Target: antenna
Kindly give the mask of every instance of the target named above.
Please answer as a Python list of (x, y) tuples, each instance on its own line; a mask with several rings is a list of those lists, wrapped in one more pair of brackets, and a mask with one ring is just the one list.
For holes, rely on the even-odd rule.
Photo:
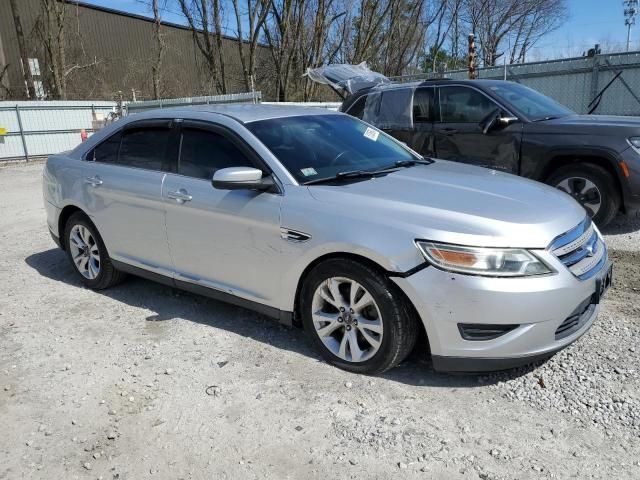
[(630, 36), (631, 26), (635, 25), (635, 21), (638, 10), (638, 0), (623, 0), (624, 11), (625, 21), (625, 25), (627, 28), (627, 46), (626, 50), (629, 51), (630, 47)]

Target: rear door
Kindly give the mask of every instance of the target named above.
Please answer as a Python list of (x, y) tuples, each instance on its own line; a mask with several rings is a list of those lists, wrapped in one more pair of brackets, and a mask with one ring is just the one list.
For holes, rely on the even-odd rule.
[(497, 128), (484, 135), (480, 124), (486, 117), (494, 112), (501, 112), (505, 115), (512, 116), (493, 100), (476, 88), (460, 85), (438, 86), (437, 120), (434, 125), (435, 155), (439, 158), (507, 171), (513, 173), (518, 173), (518, 163), (523, 125), (515, 123), (503, 128)]
[(83, 182), (84, 204), (88, 213), (96, 225), (112, 258), (158, 273), (170, 275), (172, 269), (164, 226), (164, 206), (161, 193), (163, 179), (168, 168), (168, 156), (173, 144), (171, 140), (172, 132), (170, 120), (146, 120), (129, 124), (87, 153)]
[(228, 167), (249, 166), (265, 169), (253, 151), (233, 133), (220, 125), (204, 122), (184, 120), (181, 128), (180, 149), (175, 173), (167, 174), (162, 191), (166, 209), (166, 229), (171, 253), (174, 263), (176, 280), (199, 284), (264, 304), (274, 304), (279, 276), (283, 268), (280, 261), (280, 207), (282, 198), (281, 194), (243, 190), (222, 190), (214, 188), (211, 181), (215, 170)]

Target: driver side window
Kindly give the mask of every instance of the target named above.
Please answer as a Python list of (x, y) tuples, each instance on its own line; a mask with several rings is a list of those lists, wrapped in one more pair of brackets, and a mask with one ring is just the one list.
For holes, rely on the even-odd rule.
[(498, 105), (477, 90), (468, 87), (458, 86), (439, 87), (439, 102), (441, 123), (478, 123), (493, 111), (499, 109)]
[(209, 130), (187, 127), (182, 129), (182, 136), (180, 146), (180, 152), (178, 164), (178, 174), (201, 179), (211, 180), (215, 171), (222, 168), (243, 166), (254, 167), (253, 163), (227, 138), (220, 134)]

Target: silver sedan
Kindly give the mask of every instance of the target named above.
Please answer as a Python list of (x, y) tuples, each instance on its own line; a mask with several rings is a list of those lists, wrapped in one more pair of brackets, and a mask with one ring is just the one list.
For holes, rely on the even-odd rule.
[(302, 324), (322, 356), (332, 364), (354, 372), (378, 373), (398, 365), (411, 351), (423, 331), (436, 370), (475, 371), (508, 368), (551, 355), (585, 333), (596, 318), (601, 297), (610, 282), (611, 271), (603, 238), (577, 202), (558, 190), (509, 174), (422, 157), (381, 131), (345, 114), (316, 109), (252, 105), (159, 110), (130, 116), (97, 133), (73, 151), (49, 157), (44, 173), (44, 196), (49, 230), (86, 286), (97, 290), (115, 285), (130, 273), (256, 310), (288, 324)]

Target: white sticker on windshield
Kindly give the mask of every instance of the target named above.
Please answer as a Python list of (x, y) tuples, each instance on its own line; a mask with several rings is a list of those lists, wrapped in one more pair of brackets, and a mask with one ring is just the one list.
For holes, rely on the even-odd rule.
[(313, 168), (311, 167), (307, 167), (309, 168), (305, 168), (301, 169), (302, 174), (306, 177), (311, 176), (317, 175), (317, 171)]
[(379, 136), (379, 132), (369, 127), (368, 126), (364, 133), (364, 137), (368, 138), (376, 142)]

